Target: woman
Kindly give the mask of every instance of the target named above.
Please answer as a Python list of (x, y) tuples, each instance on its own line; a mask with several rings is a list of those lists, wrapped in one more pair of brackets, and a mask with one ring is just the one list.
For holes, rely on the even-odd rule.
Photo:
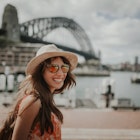
[(70, 52), (63, 51), (59, 49), (54, 45), (50, 44), (51, 45), (46, 45), (40, 48), (37, 53), (35, 57), (27, 64), (26, 72), (26, 76), (25, 80), (21, 84), (19, 90), (19, 94), (20, 96), (13, 112), (10, 116), (5, 123), (3, 128), (9, 129), (13, 128), (12, 140), (61, 140), (61, 124), (63, 121), (63, 116), (59, 109), (56, 106), (53, 99), (54, 94), (62, 93), (65, 89), (69, 89), (71, 87), (76, 84), (72, 70), (76, 68), (77, 62), (78, 60), (76, 55)]

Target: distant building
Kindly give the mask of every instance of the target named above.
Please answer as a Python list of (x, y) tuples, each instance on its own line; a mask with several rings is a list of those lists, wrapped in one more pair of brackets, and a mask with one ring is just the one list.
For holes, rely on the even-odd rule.
[(135, 71), (139, 71), (139, 67), (138, 56), (135, 57), (134, 69)]
[(25, 68), (30, 59), (34, 57), (36, 52), (41, 45), (42, 44), (20, 43), (20, 33), (18, 20), (17, 9), (13, 6), (9, 4), (5, 7), (3, 15), (2, 24), (0, 31), (0, 69), (0, 73), (9, 73), (7, 74), (16, 73), (23, 73), (25, 72)]
[(24, 44), (19, 43), (21, 44), (8, 45), (4, 47), (0, 47), (0, 73), (4, 73), (6, 65), (7, 67), (8, 65), (10, 73), (24, 73), (25, 69), (25, 67), (30, 60), (34, 57), (36, 52), (39, 48), (41, 45), (42, 44), (38, 44), (22, 43)]

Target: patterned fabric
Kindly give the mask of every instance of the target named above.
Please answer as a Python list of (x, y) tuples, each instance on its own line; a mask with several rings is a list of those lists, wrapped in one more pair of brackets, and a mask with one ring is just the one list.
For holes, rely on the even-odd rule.
[(61, 140), (61, 123), (60, 122), (54, 114), (52, 112), (52, 120), (54, 127), (54, 132), (52, 134), (48, 134), (46, 131), (43, 136), (41, 136), (40, 132), (40, 128), (39, 130), (40, 127), (40, 124), (38, 123), (35, 127), (31, 134), (30, 133), (30, 137), (29, 140)]
[[(45, 132), (43, 136), (41, 136), (40, 129), (40, 125), (38, 122), (35, 127), (32, 131), (33, 132), (30, 132), (28, 139), (29, 140), (61, 140), (61, 123), (58, 119), (56, 115), (53, 113), (52, 112), (51, 117), (54, 128), (54, 130), (52, 134), (50, 134), (47, 132)], [(23, 100), (28, 96), (30, 95), (28, 95), (26, 96), (21, 100)], [(20, 105), (20, 103), (18, 108), (19, 110)]]

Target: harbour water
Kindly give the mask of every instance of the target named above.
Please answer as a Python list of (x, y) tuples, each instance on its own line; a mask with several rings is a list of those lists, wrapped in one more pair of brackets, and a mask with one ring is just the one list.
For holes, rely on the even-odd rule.
[(76, 98), (82, 98), (80, 99), (88, 98), (92, 99), (96, 97), (98, 96), (96, 95), (101, 95), (102, 92), (103, 94), (103, 87), (104, 89), (103, 82), (104, 80), (111, 79), (113, 81), (112, 90), (115, 95), (115, 98), (130, 98), (133, 103), (137, 106), (140, 106), (140, 84), (137, 84), (131, 83), (131, 77), (132, 77), (134, 73), (132, 72), (111, 72), (111, 75), (108, 77), (95, 77), (89, 76), (91, 77), (82, 76), (84, 77), (77, 76), (76, 78), (77, 84), (75, 88), (76, 94)]
[[(132, 72), (111, 72), (110, 76), (99, 77), (91, 76), (76, 76), (76, 81), (77, 85), (73, 89), (69, 91), (69, 94), (65, 94), (63, 95), (72, 99), (70, 100), (80, 99), (89, 99), (95, 102), (96, 105), (99, 101), (100, 103), (101, 94), (106, 92), (107, 90), (107, 85), (110, 83), (112, 87), (112, 91), (114, 94), (115, 99), (122, 98), (127, 98), (131, 99), (132, 103), (136, 106), (140, 107), (140, 84), (131, 83), (131, 77), (135, 74)], [(9, 96), (13, 94), (12, 92)], [(1, 102), (2, 98), (0, 101)], [(60, 96), (59, 94), (58, 96)], [(2, 94), (1, 95), (2, 97)]]

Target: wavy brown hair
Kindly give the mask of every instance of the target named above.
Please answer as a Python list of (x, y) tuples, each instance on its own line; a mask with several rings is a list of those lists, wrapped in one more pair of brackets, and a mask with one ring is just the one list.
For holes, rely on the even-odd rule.
[[(31, 94), (35, 96), (35, 101), (39, 98), (41, 102), (41, 107), (39, 111), (39, 112), (35, 118), (34, 122), (33, 122), (31, 130), (33, 130), (36, 124), (39, 123), (40, 123), (40, 131), (42, 136), (46, 130), (48, 133), (52, 133), (54, 129), (51, 118), (51, 113), (54, 113), (62, 124), (63, 122), (63, 116), (61, 112), (57, 107), (54, 102), (53, 95), (54, 97), (54, 94), (61, 93), (66, 89), (68, 89), (73, 86), (76, 85), (75, 77), (72, 73), (71, 71), (68, 71), (66, 78), (62, 87), (53, 92), (55, 93), (53, 94), (51, 92), (49, 86), (45, 81), (43, 77), (43, 73), (47, 64), (51, 64), (52, 60), (53, 60), (58, 57), (52, 57), (54, 58), (50, 58), (41, 63), (34, 71), (32, 75), (27, 76), (23, 82), (21, 84), (19, 88), (19, 93), (20, 95), (18, 100), (13, 111), (11, 113), (8, 118), (5, 122), (3, 127), (0, 133), (4, 131), (8, 132), (8, 128), (10, 131), (11, 129), (17, 116), (18, 107), (22, 99), (25, 95), (31, 95)], [(64, 57), (60, 57), (64, 63), (69, 65), (70, 66), (71, 66), (69, 61)], [(2, 139), (0, 134), (0, 138)]]
[[(53, 112), (58, 118), (61, 122), (62, 124), (63, 122), (63, 116), (59, 109), (56, 106), (53, 99), (53, 95), (57, 93), (61, 93), (65, 90), (63, 89), (68, 89), (72, 86), (77, 84), (76, 83), (74, 75), (69, 71), (67, 74), (66, 78), (62, 87), (54, 92), (54, 94), (51, 93), (49, 86), (45, 81), (43, 77), (43, 73), (46, 67), (46, 64), (51, 64), (52, 60), (53, 60), (57, 57), (53, 58), (55, 57), (48, 59), (41, 63), (34, 72), (32, 76), (33, 81), (33, 85), (39, 93), (42, 106), (38, 115), (35, 120), (33, 124), (33, 128), (38, 121), (39, 121), (41, 125), (41, 134), (43, 134), (45, 129), (47, 131), (53, 132), (53, 125), (51, 119), (51, 113)], [(66, 58), (62, 57), (61, 56), (62, 61), (66, 64), (70, 65), (69, 61)]]

